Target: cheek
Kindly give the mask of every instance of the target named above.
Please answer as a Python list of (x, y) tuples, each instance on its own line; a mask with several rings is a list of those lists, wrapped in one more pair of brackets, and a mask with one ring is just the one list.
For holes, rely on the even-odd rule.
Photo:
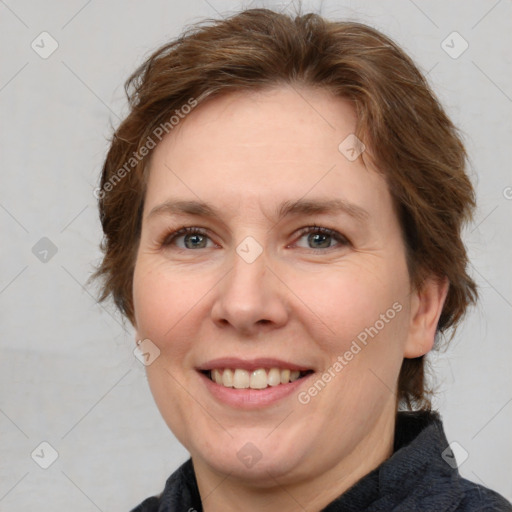
[(403, 330), (406, 324), (405, 304), (408, 292), (408, 279), (404, 268), (393, 272), (380, 268), (378, 272), (371, 271), (370, 266), (355, 268), (347, 264), (347, 268), (334, 268), (313, 275), (307, 274), (296, 275), (293, 281), (289, 281), (290, 288), (297, 290), (297, 294), (304, 302), (304, 314), (311, 319), (309, 323), (311, 328), (318, 331), (309, 333), (329, 353), (339, 353), (348, 348), (352, 340), (359, 338), (364, 341), (365, 337), (371, 339), (376, 336), (396, 339), (404, 336)]
[[(323, 376), (332, 381), (327, 392), (321, 393), (314, 406), (315, 410), (330, 409), (334, 403), (336, 411), (333, 416), (339, 419), (339, 415), (350, 415), (357, 411), (362, 415), (377, 414), (383, 404), (393, 399), (393, 394), (403, 358), (403, 348), (408, 332), (408, 304), (409, 282), (404, 260), (399, 264), (396, 260), (391, 266), (380, 260), (378, 268), (370, 264), (357, 268), (353, 266), (329, 271), (329, 275), (318, 275), (316, 279), (303, 280), (303, 296), (308, 298), (308, 306), (317, 313), (322, 322), (310, 322), (311, 326), (318, 326), (310, 330), (309, 335), (324, 354), (326, 363)], [(323, 389), (321, 383), (314, 389), (308, 389), (306, 399), (317, 396), (317, 389)]]
[(157, 346), (160, 352), (158, 358), (150, 365), (145, 368), (151, 390), (156, 402), (164, 417), (169, 409), (178, 414), (175, 408), (177, 402), (167, 400), (170, 395), (177, 397), (181, 391), (175, 379), (182, 380), (179, 375), (189, 348), (189, 340), (194, 338), (185, 332), (187, 326), (186, 317), (191, 308), (187, 294), (187, 290), (177, 277), (142, 261), (136, 265), (134, 274), (133, 289), (133, 294), (137, 340), (148, 339)]
[(317, 325), (308, 334), (325, 356), (325, 366), (318, 378), (329, 383), (325, 385), (316, 381), (301, 395), (302, 404), (308, 400), (315, 412), (331, 410), (332, 428), (337, 430), (340, 418), (357, 416), (362, 423), (372, 424), (384, 405), (394, 400), (394, 391), (403, 358), (403, 346), (408, 333), (407, 276), (399, 273), (385, 279), (383, 274), (377, 275), (371, 272), (335, 272), (323, 278), (322, 292), (310, 282), (308, 286), (311, 307), (323, 322), (310, 322), (311, 327)]
[(158, 344), (164, 339), (172, 337), (172, 331), (179, 327), (180, 333), (187, 322), (183, 322), (201, 296), (201, 280), (195, 280), (189, 276), (184, 276), (178, 271), (168, 272), (160, 265), (153, 265), (139, 260), (135, 268), (133, 284), (133, 295), (137, 336), (146, 337)]
[(140, 338), (149, 338), (155, 342), (160, 336), (156, 335), (163, 331), (168, 321), (168, 313), (173, 310), (166, 306), (173, 298), (168, 296), (171, 289), (162, 286), (160, 273), (148, 268), (142, 263), (137, 263), (135, 267), (133, 283), (133, 296), (137, 336)]
[(186, 391), (186, 378), (182, 371), (193, 337), (193, 332), (187, 332), (189, 326), (194, 324), (191, 313), (198, 299), (199, 291), (187, 279), (181, 278), (179, 272), (169, 272), (154, 262), (138, 259), (135, 269), (133, 283), (133, 294), (137, 339), (148, 339), (160, 349), (159, 356), (145, 368), (149, 386), (158, 408), (162, 416), (176, 436), (183, 443), (187, 438), (187, 418), (190, 414), (189, 402), (190, 398)]

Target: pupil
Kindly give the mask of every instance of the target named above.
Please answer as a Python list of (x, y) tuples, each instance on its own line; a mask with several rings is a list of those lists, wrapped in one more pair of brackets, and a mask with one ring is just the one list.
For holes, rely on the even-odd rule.
[(193, 248), (202, 247), (205, 245), (200, 242), (204, 242), (203, 237), (202, 235), (194, 234), (190, 235), (187, 235), (185, 239), (185, 244), (187, 248)]
[[(320, 233), (314, 233), (309, 236), (309, 240), (314, 246), (316, 243), (315, 249), (316, 248), (320, 247), (322, 248), (329, 247), (329, 239), (330, 235), (328, 235)], [(320, 244), (316, 244), (317, 243), (315, 242), (320, 242)]]

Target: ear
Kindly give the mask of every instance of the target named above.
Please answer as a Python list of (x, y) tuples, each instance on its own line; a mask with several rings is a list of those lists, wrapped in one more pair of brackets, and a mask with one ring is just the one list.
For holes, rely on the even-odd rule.
[(432, 348), (434, 344), (437, 325), (442, 311), (449, 287), (449, 283), (448, 278), (429, 277), (424, 281), (419, 289), (412, 292), (411, 303), (411, 316), (410, 320), (409, 333), (404, 349), (404, 358), (417, 358), (429, 352)]

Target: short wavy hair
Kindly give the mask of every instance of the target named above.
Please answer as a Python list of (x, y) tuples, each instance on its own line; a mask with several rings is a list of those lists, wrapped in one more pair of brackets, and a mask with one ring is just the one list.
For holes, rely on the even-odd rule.
[[(328, 20), (314, 13), (289, 15), (265, 9), (248, 9), (223, 20), (207, 20), (187, 28), (181, 36), (157, 50), (130, 76), (125, 85), (130, 110), (113, 135), (103, 168), (97, 195), (104, 238), (101, 245), (104, 256), (95, 274), (102, 282), (100, 301), (112, 296), (119, 310), (133, 323), (134, 311), (132, 292), (133, 275), (140, 234), (149, 160), (156, 133), (172, 129), (171, 119), (186, 110), (184, 106), (233, 91), (258, 90), (281, 85), (302, 85), (325, 89), (352, 103), (358, 116), (356, 134), (370, 150), (363, 154), (386, 179), (402, 229), (411, 284), (419, 288), (427, 275), (449, 279), (449, 290), (438, 325), (436, 339), (450, 327), (454, 331), (470, 304), (477, 301), (476, 285), (467, 272), (468, 258), (461, 236), (462, 226), (471, 219), (475, 204), (475, 192), (465, 170), (467, 157), (461, 136), (442, 108), (421, 72), (399, 46), (379, 31), (360, 23)], [(430, 408), (430, 394), (425, 377), (425, 357), (403, 360), (398, 383), (398, 400), (408, 408)]]

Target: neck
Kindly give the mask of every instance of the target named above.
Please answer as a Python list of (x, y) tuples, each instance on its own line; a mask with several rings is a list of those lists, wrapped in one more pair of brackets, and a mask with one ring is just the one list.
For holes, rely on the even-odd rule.
[(374, 426), (371, 432), (342, 460), (334, 466), (317, 475), (311, 475), (307, 480), (295, 481), (288, 475), (273, 478), (270, 486), (252, 485), (241, 481), (231, 474), (225, 475), (218, 473), (200, 459), (193, 458), (195, 472), (204, 512), (233, 512), (241, 510), (248, 512), (295, 512), (299, 510), (321, 510), (351, 487), (359, 480), (391, 456), (393, 448), (395, 421), (395, 413), (383, 416)]

